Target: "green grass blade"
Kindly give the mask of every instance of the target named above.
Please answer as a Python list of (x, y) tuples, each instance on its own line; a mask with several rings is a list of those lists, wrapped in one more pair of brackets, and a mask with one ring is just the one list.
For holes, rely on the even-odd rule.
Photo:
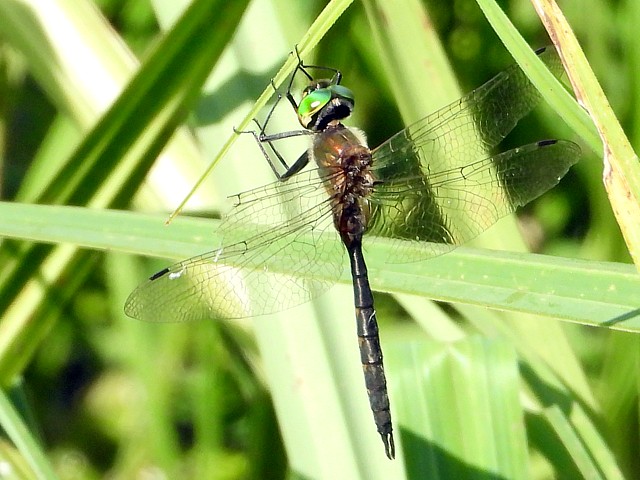
[(364, 4), (373, 37), (377, 47), (378, 57), (383, 64), (385, 73), (405, 123), (410, 124), (461, 96), (454, 74), (435, 31), (430, 27), (430, 20), (423, 4), (415, 0), (410, 0), (403, 3), (366, 0)]
[(52, 469), (50, 464), (47, 460), (45, 453), (35, 440), (31, 433), (24, 424), (18, 413), (14, 408), (4, 389), (0, 389), (0, 423), (5, 433), (13, 442), (21, 453), (31, 468), (36, 477), (42, 479), (54, 479), (58, 478)]
[(570, 67), (568, 72), (578, 99), (592, 118), (603, 144), (603, 180), (613, 210), (630, 253), (637, 267), (640, 268), (640, 231), (637, 220), (640, 215), (640, 166), (639, 159), (609, 103), (578, 42), (559, 7), (552, 2), (544, 3), (538, 7), (541, 16), (549, 33), (567, 46), (564, 61)]
[[(458, 248), (453, 252), (427, 261), (403, 264), (386, 264), (384, 260), (395, 245), (380, 239), (368, 243), (366, 249), (370, 264), (369, 271), (372, 285), (379, 291), (420, 295), (435, 299), (552, 316), (570, 321), (628, 331), (639, 331), (640, 319), (637, 307), (640, 303), (640, 276), (628, 265), (549, 257), (538, 255)], [(68, 207), (38, 206), (0, 203), (0, 234), (9, 237), (43, 241), (68, 242), (82, 247), (107, 249), (180, 259), (214, 249), (221, 239), (212, 235), (216, 221), (188, 218), (177, 219), (170, 227), (165, 226), (159, 216), (144, 215), (113, 211), (95, 211)], [(269, 266), (270, 270), (277, 271), (282, 269), (276, 258)], [(345, 283), (351, 282), (346, 271), (340, 280)], [(20, 218), (30, 218), (30, 223), (21, 222)]]

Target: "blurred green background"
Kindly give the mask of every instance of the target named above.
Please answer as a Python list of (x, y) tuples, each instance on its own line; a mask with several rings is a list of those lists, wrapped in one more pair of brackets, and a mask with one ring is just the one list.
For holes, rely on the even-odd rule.
[[(48, 282), (46, 252), (25, 257), (26, 242), (4, 240), (0, 258), (7, 270), (23, 260), (18, 277), (1, 277), (2, 335), (15, 343), (2, 347), (3, 386), (39, 444), (32, 447), (60, 478), (405, 478), (638, 478), (638, 340), (637, 335), (525, 315), (378, 293), (376, 302), (390, 378), (397, 436), (405, 447), (390, 466), (372, 425), (360, 378), (349, 286), (341, 285), (306, 310), (285, 313), (280, 319), (238, 323), (146, 324), (125, 317), (121, 307), (127, 295), (144, 277), (168, 264), (169, 260), (142, 260), (122, 253), (88, 250), (68, 254), (82, 260), (55, 276), (44, 301), (24, 295), (32, 283)], [(60, 202), (38, 199), (52, 173), (64, 171), (62, 166), (136, 67), (134, 58), (149, 59), (181, 2), (128, 0), (56, 1), (41, 5), (7, 0), (0, 10), (0, 167), (2, 200), (135, 209), (157, 214), (158, 226), (178, 204), (272, 79), (325, 5), (326, 1), (260, 0), (250, 2), (233, 37), (228, 35), (212, 75), (191, 104), (184, 126), (136, 196), (147, 167), (129, 171), (129, 183), (114, 174), (114, 184), (127, 186), (113, 200), (92, 205), (89, 194)], [(602, 160), (583, 143), (584, 156), (558, 187), (518, 212), (518, 228), (489, 232), (479, 245), (521, 251), (523, 243), (533, 252), (592, 261), (631, 263), (601, 182)], [(372, 33), (376, 2), (354, 2), (321, 39), (308, 63), (338, 67), (358, 100), (352, 124), (367, 132), (370, 145), (378, 145), (405, 125)], [(638, 145), (638, 80), (640, 52), (634, 33), (640, 17), (637, 1), (588, 0), (561, 4), (631, 144)], [(422, 8), (430, 23), (421, 25), (437, 38), (458, 81), (449, 98), (435, 96), (433, 109), (485, 82), (513, 61), (474, 0), (449, 1), (397, 2), (396, 9)], [(251, 140), (240, 138), (186, 210), (195, 214), (219, 219), (226, 196), (274, 180)], [(290, 341), (312, 356), (318, 341), (330, 365), (328, 374), (302, 369), (279, 385), (290, 393), (276, 393), (277, 363), (261, 364), (267, 343), (286, 353)], [(567, 138), (581, 143), (557, 115), (544, 105), (522, 121), (500, 147), (505, 149), (545, 138)], [(499, 5), (533, 49), (550, 43), (529, 2), (500, 0)], [(279, 340), (289, 321), (306, 314), (343, 325), (344, 337), (333, 341), (320, 319), (318, 339), (311, 333)], [(0, 463), (11, 466), (5, 478), (36, 478), (25, 450), (17, 450), (7, 434), (0, 445)], [(50, 19), (48, 35), (59, 40), (68, 57), (42, 51), (41, 37), (28, 29)], [(93, 228), (108, 245), (109, 225), (97, 210)], [(326, 387), (322, 379), (341, 369), (345, 357), (354, 377), (337, 377)], [(195, 238), (194, 254), (215, 247), (212, 225), (210, 238)], [(427, 97), (440, 76), (435, 74), (410, 94)], [(234, 27), (236, 22), (221, 10), (211, 30)], [(99, 167), (77, 191), (99, 189)], [(424, 419), (409, 404), (430, 397)], [(352, 425), (351, 410), (362, 412), (363, 431)], [(143, 253), (148, 246), (121, 248), (114, 243), (113, 250)], [(300, 352), (291, 351), (282, 361), (288, 369)], [(62, 243), (52, 217), (51, 242)], [(293, 410), (315, 403), (301, 420)], [(253, 336), (254, 328), (263, 334), (273, 326), (273, 337)], [(287, 119), (275, 119), (276, 130), (287, 128)], [(353, 382), (358, 398), (343, 393)], [(500, 426), (500, 413), (514, 423)], [(104, 167), (104, 178), (118, 170)], [(288, 397), (304, 406), (287, 406)], [(327, 398), (313, 393), (328, 388)]]

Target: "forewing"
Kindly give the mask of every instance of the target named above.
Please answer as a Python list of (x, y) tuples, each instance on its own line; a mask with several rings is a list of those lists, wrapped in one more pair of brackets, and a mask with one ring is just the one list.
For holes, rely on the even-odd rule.
[[(373, 152), (375, 169), (384, 180), (407, 176), (422, 170), (427, 175), (458, 167), (463, 167), (487, 156), (488, 152), (507, 136), (520, 120), (529, 113), (541, 100), (540, 94), (518, 65), (514, 64), (481, 86), (449, 105), (442, 108), (402, 130), (378, 147)], [(564, 72), (557, 52), (550, 47), (539, 51), (538, 56), (557, 77)]]
[(326, 193), (315, 171), (307, 171), (299, 174), (285, 182), (278, 182), (235, 196), (236, 204), (220, 227), (225, 245), (216, 250), (178, 263), (160, 272), (138, 287), (130, 296), (125, 305), (126, 315), (146, 321), (186, 321), (210, 318), (241, 318), (281, 311), (303, 303), (325, 291), (339, 278), (343, 265), (343, 250), (332, 224), (331, 212)]

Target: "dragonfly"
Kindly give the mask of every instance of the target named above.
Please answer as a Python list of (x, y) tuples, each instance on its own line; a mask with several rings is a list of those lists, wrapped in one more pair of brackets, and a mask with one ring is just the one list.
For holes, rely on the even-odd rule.
[[(338, 69), (307, 65), (299, 58), (285, 95), (295, 112), (302, 129), (274, 134), (265, 133), (275, 105), (254, 136), (277, 177), (278, 181), (234, 196), (234, 206), (220, 225), (223, 246), (158, 271), (131, 293), (124, 307), (129, 317), (154, 322), (244, 318), (284, 311), (323, 294), (340, 277), (348, 256), (353, 283), (357, 335), (364, 378), (373, 418), (388, 458), (396, 457), (388, 392), (373, 296), (363, 252), (363, 242), (374, 244), (381, 237), (393, 243), (388, 262), (410, 262), (424, 260), (447, 252), (479, 235), (501, 218), (553, 188), (580, 157), (580, 147), (568, 140), (543, 140), (500, 153), (491, 152), (541, 100), (539, 92), (515, 64), (460, 99), (411, 124), (374, 149), (368, 148), (364, 133), (341, 122), (352, 113), (355, 103), (353, 92), (341, 84), (342, 74)], [(309, 136), (311, 146), (290, 166), (275, 147), (277, 141), (300, 135)], [(556, 51), (548, 47), (535, 53), (557, 77), (564, 71)], [(295, 76), (301, 72), (309, 83), (298, 102), (291, 92)], [(316, 69), (331, 73), (331, 78), (316, 79), (310, 74)], [(280, 175), (276, 159), (286, 170)]]

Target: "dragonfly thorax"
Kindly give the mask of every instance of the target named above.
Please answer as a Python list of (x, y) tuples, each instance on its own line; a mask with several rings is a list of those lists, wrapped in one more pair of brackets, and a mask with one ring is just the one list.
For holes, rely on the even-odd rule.
[(371, 211), (368, 198), (373, 189), (375, 178), (371, 170), (372, 162), (371, 152), (366, 143), (363, 133), (356, 129), (350, 129), (340, 123), (336, 122), (314, 136), (311, 153), (319, 168), (324, 185), (329, 195), (333, 214), (334, 224), (345, 242), (349, 242), (355, 238), (363, 235), (366, 230)]

